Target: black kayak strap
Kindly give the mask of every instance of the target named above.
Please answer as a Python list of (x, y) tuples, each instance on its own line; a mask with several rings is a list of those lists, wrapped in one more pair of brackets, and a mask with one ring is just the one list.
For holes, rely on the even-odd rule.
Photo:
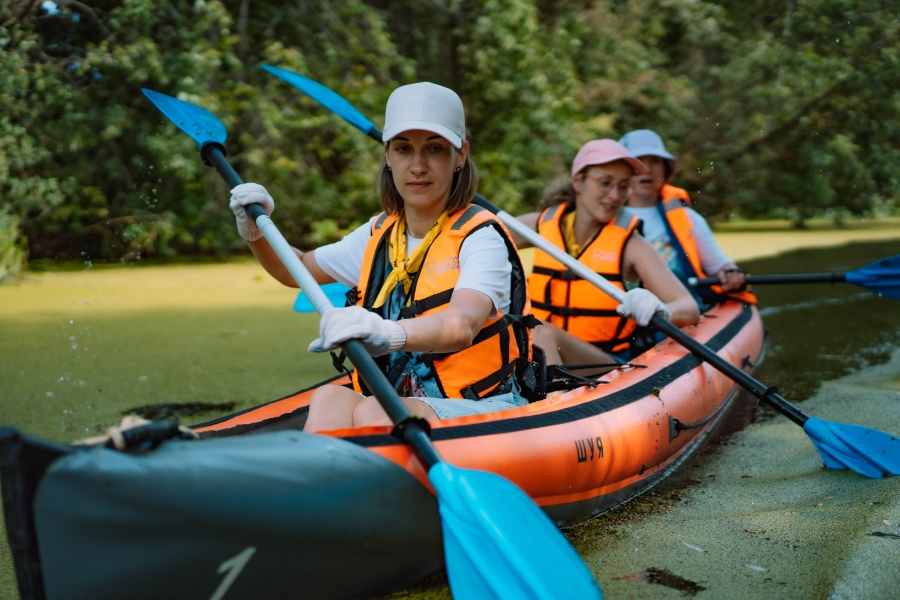
[[(577, 275), (571, 269), (552, 269), (540, 266), (535, 266), (532, 273), (548, 276), (552, 279), (567, 281), (583, 280), (583, 278)], [(623, 279), (621, 274), (597, 272), (597, 274), (605, 278), (610, 281), (616, 281), (621, 282)]]
[(452, 288), (413, 302), (408, 306), (401, 308), (400, 313), (400, 318), (406, 319), (414, 317), (422, 313), (427, 311), (449, 303), (451, 299), (454, 289)]
[(533, 301), (532, 306), (537, 309), (546, 311), (553, 315), (565, 317), (622, 317), (613, 309), (595, 309), (579, 308), (564, 306), (559, 306), (548, 303)]

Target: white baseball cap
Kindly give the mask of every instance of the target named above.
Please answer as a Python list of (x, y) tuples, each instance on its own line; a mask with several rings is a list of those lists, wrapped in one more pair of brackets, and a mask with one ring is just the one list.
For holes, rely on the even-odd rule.
[(462, 147), (465, 136), (465, 119), (463, 105), (458, 95), (450, 89), (428, 82), (422, 82), (398, 87), (391, 95), (386, 106), (385, 125), (382, 138), (385, 143), (404, 132), (411, 130), (423, 130), (435, 133), (443, 137), (458, 149)]

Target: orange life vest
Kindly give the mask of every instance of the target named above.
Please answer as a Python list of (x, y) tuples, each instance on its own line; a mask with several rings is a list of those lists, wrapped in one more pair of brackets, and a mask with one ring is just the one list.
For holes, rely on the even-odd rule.
[[(422, 354), (422, 360), (430, 366), (439, 389), (448, 398), (482, 399), (512, 375), (518, 366), (530, 364), (532, 353), (528, 314), (530, 309), (523, 270), (516, 248), (507, 230), (491, 212), (474, 205), (469, 205), (452, 213), (426, 254), (419, 272), (414, 274), (409, 296), (413, 299), (401, 312), (400, 318), (404, 319), (437, 313), (447, 308), (460, 274), (459, 253), (464, 240), (475, 231), (485, 227), (494, 227), (506, 243), (512, 268), (510, 315), (498, 311), (497, 316), (487, 319), (469, 348), (457, 352)], [(358, 289), (358, 304), (370, 310), (391, 268), (387, 255), (387, 243), (398, 216), (383, 213), (373, 222), (372, 233), (363, 260)], [(380, 357), (376, 360), (391, 380), (388, 357)], [(353, 386), (359, 393), (367, 393), (354, 370)], [(385, 318), (390, 301), (379, 310)], [(395, 373), (392, 384), (397, 380), (399, 373)]]
[[(661, 190), (660, 206), (674, 249), (683, 259), (684, 266), (688, 269), (692, 269), (694, 273), (686, 272), (685, 276), (702, 278), (707, 276), (703, 271), (694, 237), (693, 228), (688, 212), (685, 208), (691, 206), (690, 198), (686, 190), (665, 184)], [(724, 293), (720, 286), (710, 286), (710, 290), (716, 295), (733, 299), (752, 304), (756, 304), (757, 300), (754, 294), (748, 290)]]
[[(529, 294), (532, 300), (532, 314), (565, 330), (578, 338), (607, 351), (617, 352), (629, 348), (629, 339), (636, 327), (634, 320), (621, 317), (615, 310), (619, 303), (590, 283), (580, 278), (545, 252), (537, 248), (534, 257), (534, 269), (529, 281)], [(577, 260), (602, 276), (624, 291), (622, 268), (624, 246), (642, 222), (630, 211), (622, 207), (614, 220), (604, 225), (594, 240), (586, 245)], [(562, 217), (570, 210), (569, 202), (548, 207), (538, 218), (538, 233), (558, 248), (566, 250), (561, 224)]]

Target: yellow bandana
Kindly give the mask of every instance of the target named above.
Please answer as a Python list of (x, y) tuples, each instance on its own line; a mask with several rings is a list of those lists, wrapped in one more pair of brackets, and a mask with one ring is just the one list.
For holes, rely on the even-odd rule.
[(562, 217), (560, 224), (561, 231), (563, 235), (567, 253), (574, 258), (578, 258), (582, 252), (582, 247), (576, 242), (574, 230), (574, 225), (577, 211), (573, 210)]
[[(409, 292), (412, 282), (410, 274), (418, 273), (426, 253), (438, 235), (442, 230), (449, 217), (449, 212), (444, 212), (431, 228), (428, 233), (413, 252), (411, 256), (407, 256), (407, 242), (405, 217), (402, 213), (394, 225), (388, 243), (388, 256), (393, 269), (386, 279), (372, 307), (379, 308), (385, 303), (389, 295), (399, 283), (403, 284), (405, 293)], [(408, 305), (411, 299), (407, 300)]]

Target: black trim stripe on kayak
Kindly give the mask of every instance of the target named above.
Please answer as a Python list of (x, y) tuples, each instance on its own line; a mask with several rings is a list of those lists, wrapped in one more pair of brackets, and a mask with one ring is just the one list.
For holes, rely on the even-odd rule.
[[(690, 353), (653, 375), (626, 388), (597, 399), (579, 405), (545, 414), (530, 415), (490, 422), (433, 429), (431, 437), (435, 441), (439, 441), (508, 433), (559, 425), (590, 418), (622, 407), (640, 400), (651, 394), (654, 388), (662, 388), (690, 372), (703, 362)], [(745, 304), (741, 312), (708, 341), (707, 346), (717, 352), (726, 346), (752, 318), (752, 307)], [(401, 440), (389, 434), (348, 436), (340, 439), (365, 447), (377, 447), (403, 444)]]

